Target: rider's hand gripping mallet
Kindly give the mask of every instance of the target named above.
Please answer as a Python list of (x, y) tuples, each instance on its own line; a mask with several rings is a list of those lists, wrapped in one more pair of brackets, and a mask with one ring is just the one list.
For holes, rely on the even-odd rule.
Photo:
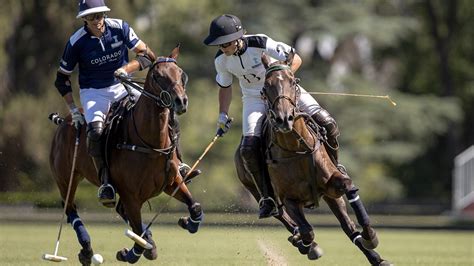
[[(225, 133), (220, 127), (218, 131), (212, 140), (198, 159), (193, 165), (184, 178), (176, 187), (172, 194), (168, 198), (168, 200), (161, 206), (163, 206), (155, 215), (144, 230), (140, 237), (129, 229), (125, 229), (125, 235), (134, 241), (139, 245), (146, 249), (151, 249), (152, 245), (146, 241), (143, 237), (146, 232), (151, 226), (158, 216), (162, 211), (172, 197), (176, 194), (180, 187), (187, 179), (190, 173), (195, 170), (197, 166), (203, 158), (208, 152), (220, 136), (221, 137)], [(229, 126), (232, 121), (233, 120), (229, 120)]]
[(60, 237), (61, 235), (63, 222), (66, 211), (67, 206), (72, 184), (74, 173), (77, 156), (77, 152), (78, 150), (81, 131), (80, 127), (75, 130), (77, 131), (76, 136), (74, 149), (73, 156), (72, 166), (68, 187), (66, 198), (65, 200), (63, 212), (61, 218), (59, 222), (59, 228), (54, 254), (43, 254), (42, 258), (45, 260), (56, 262), (66, 261), (69, 260), (65, 257), (59, 256), (57, 255), (59, 246)]

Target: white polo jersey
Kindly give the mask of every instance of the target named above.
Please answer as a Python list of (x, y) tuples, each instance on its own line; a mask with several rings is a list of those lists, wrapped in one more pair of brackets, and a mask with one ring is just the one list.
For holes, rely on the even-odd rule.
[[(285, 61), (292, 48), (288, 45), (284, 43), (275, 41), (264, 34), (258, 34), (254, 35), (243, 35), (244, 46), (238, 53), (227, 57), (220, 49), (215, 57), (216, 81), (220, 87), (226, 88), (232, 85), (234, 75), (238, 78), (242, 93), (243, 108), (242, 113), (242, 134), (245, 136), (260, 136), (262, 122), (267, 108), (264, 101), (261, 97), (260, 93), (264, 85), (266, 71), (261, 60), (262, 53), (267, 54), (270, 58), (271, 62), (278, 61)], [(315, 113), (321, 108), (315, 99), (302, 88), (300, 86), (301, 94), (298, 103), (300, 110), (311, 115)]]
[(290, 46), (284, 43), (275, 41), (269, 37), (263, 34), (258, 34), (254, 35), (243, 35), (244, 46), (237, 54), (230, 56), (226, 56), (220, 49), (215, 58), (215, 67), (217, 72), (216, 79), (218, 85), (225, 88), (231, 86), (234, 76), (238, 78), (241, 89), (244, 96), (256, 96), (260, 97), (260, 92), (263, 87), (265, 78), (265, 69), (261, 60), (262, 53), (268, 54), (273, 61), (280, 60), (285, 61), (288, 55), (291, 50)]

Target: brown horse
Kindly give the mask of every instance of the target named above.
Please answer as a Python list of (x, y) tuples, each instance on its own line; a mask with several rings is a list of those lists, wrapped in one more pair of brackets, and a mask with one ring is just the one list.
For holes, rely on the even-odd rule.
[[(186, 75), (176, 62), (179, 52), (179, 45), (172, 50), (170, 57), (159, 57), (148, 72), (141, 95), (131, 109), (115, 120), (122, 120), (115, 125), (107, 137), (107, 159), (111, 176), (111, 182), (115, 187), (120, 199), (115, 209), (131, 227), (135, 234), (140, 235), (146, 230), (144, 237), (154, 247), (150, 250), (146, 250), (136, 243), (131, 250), (123, 249), (117, 252), (117, 260), (136, 263), (143, 252), (147, 259), (157, 259), (156, 247), (151, 237), (151, 233), (142, 222), (140, 210), (144, 202), (164, 192), (171, 195), (188, 206), (190, 216), (180, 218), (179, 224), (193, 234), (197, 231), (203, 215), (200, 205), (193, 199), (189, 190), (183, 182), (178, 170), (179, 161), (177, 157), (175, 135), (170, 124), (170, 119), (174, 112), (181, 114), (187, 111), (187, 96), (185, 92)], [(94, 185), (99, 186), (100, 182), (91, 158), (87, 152), (84, 126), (80, 134), (80, 144), (77, 155), (77, 161), (68, 202), (64, 202), (66, 198), (72, 162), (76, 131), (70, 123), (70, 116), (58, 126), (52, 142), (50, 157), (50, 165), (64, 204), (67, 204), (66, 210), (67, 220), (73, 226), (82, 248), (78, 256), (82, 265), (90, 265), (93, 253), (89, 235), (78, 215), (74, 200), (76, 189), (80, 181), (85, 178)], [(178, 185), (179, 189), (173, 194)]]
[[(378, 253), (372, 250), (377, 246), (378, 242), (375, 232), (370, 225), (369, 219), (365, 209), (349, 176), (339, 170), (332, 161), (325, 144), (325, 136), (319, 132), (319, 127), (308, 114), (299, 112), (297, 105), (299, 94), (299, 87), (290, 67), (294, 55), (292, 51), (285, 62), (280, 61), (272, 63), (266, 55), (262, 55), (262, 62), (266, 69), (266, 77), (262, 95), (268, 106), (268, 112), (263, 135), (266, 145), (262, 153), (266, 156), (267, 168), (275, 195), (280, 204), (279, 213), (275, 218), (279, 219), (292, 234), (288, 240), (303, 254), (312, 260), (317, 259), (322, 256), (322, 250), (314, 240), (314, 235), (312, 227), (306, 219), (304, 213), (304, 207), (318, 206), (320, 197), (324, 199), (337, 218), (343, 230), (350, 239), (364, 254), (372, 265), (390, 265), (390, 263), (382, 259)], [(237, 170), (240, 180), (258, 201), (260, 197), (252, 179), (244, 170), (241, 159), (237, 150), (235, 158)], [(348, 214), (343, 195), (347, 196), (356, 214), (359, 223), (363, 228), (363, 233), (359, 232)]]

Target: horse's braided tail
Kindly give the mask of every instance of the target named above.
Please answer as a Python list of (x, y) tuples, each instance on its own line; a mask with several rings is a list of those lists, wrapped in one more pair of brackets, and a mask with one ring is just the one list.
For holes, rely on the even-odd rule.
[(64, 120), (64, 118), (60, 117), (58, 113), (51, 113), (48, 117), (53, 123), (57, 125), (61, 124)]

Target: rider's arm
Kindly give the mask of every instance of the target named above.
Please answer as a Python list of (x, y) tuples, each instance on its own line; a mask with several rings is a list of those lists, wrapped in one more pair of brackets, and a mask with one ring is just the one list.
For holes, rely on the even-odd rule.
[(132, 73), (138, 71), (138, 70), (142, 70), (148, 67), (155, 61), (156, 57), (152, 50), (142, 41), (139, 41), (139, 44), (132, 50), (137, 54), (136, 58), (132, 60), (127, 64), (121, 67), (123, 69), (128, 73)]
[(76, 106), (73, 99), (72, 92), (72, 88), (70, 80), (70, 74), (66, 73), (60, 69), (58, 69), (57, 74), (56, 80), (55, 81), (55, 85), (61, 95), (66, 103), (70, 110), (76, 107)]
[(228, 87), (220, 87), (219, 90), (218, 98), (219, 102), (219, 113), (223, 113), (228, 114), (228, 113), (232, 98), (232, 85)]

